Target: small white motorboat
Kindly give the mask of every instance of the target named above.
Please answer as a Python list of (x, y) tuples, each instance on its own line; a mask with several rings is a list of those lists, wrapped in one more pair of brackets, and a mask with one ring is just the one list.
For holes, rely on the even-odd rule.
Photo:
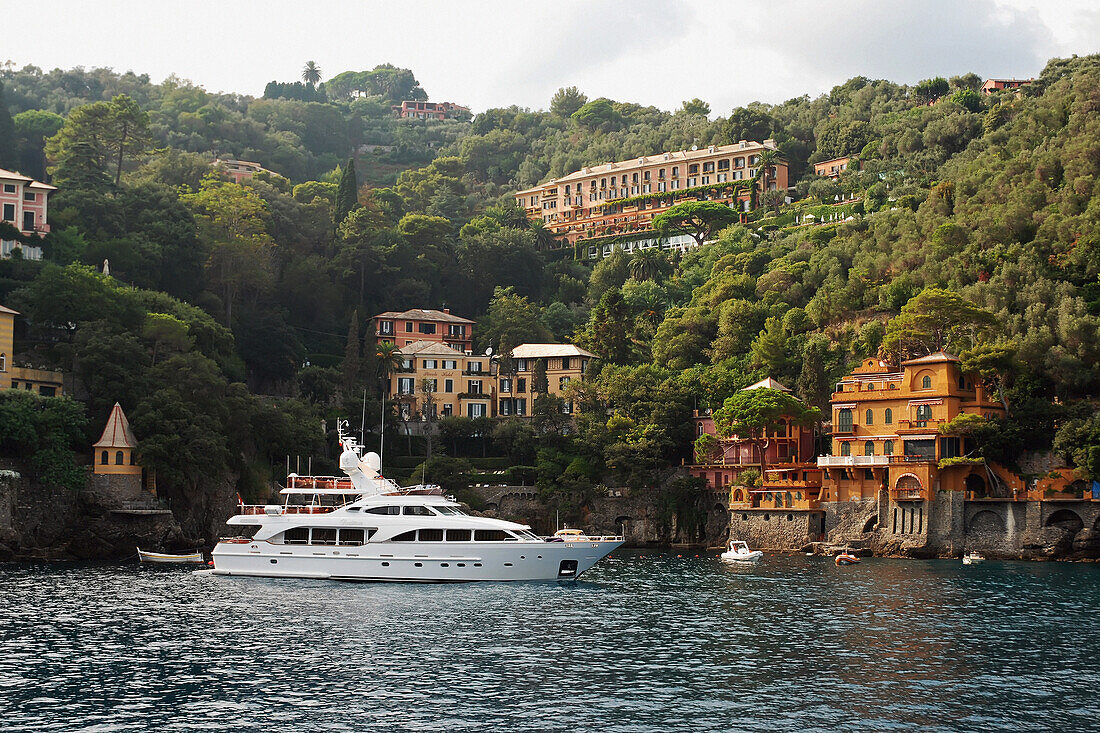
[(138, 557), (140, 562), (147, 563), (169, 563), (202, 564), (205, 562), (201, 552), (190, 553), (186, 554), (174, 554), (158, 553), (146, 551), (137, 548)]
[(970, 565), (979, 564), (985, 561), (985, 558), (980, 553), (973, 551), (963, 555), (962, 561), (964, 565)]
[(842, 552), (835, 556), (835, 564), (838, 566), (843, 566), (861, 563), (859, 557), (847, 551)]
[(750, 550), (746, 542), (735, 540), (730, 540), (727, 551), (721, 554), (720, 558), (725, 561), (743, 563), (757, 563), (763, 556), (762, 551), (756, 550), (757, 551)]

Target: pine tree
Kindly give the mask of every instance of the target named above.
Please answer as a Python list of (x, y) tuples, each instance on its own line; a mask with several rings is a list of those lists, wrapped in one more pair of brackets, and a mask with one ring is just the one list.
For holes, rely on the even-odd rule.
[(334, 209), (333, 221), (334, 227), (338, 227), (350, 213), (358, 207), (358, 185), (353, 157), (348, 162), (342, 173), (338, 188)]

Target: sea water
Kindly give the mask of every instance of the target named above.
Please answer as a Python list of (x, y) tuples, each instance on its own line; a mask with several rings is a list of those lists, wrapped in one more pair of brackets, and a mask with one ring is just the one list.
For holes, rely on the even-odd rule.
[(823, 730), (1097, 730), (1100, 726), (1100, 565), (1054, 563), (867, 560), (841, 569), (825, 558), (769, 555), (755, 568), (730, 567), (709, 554), (619, 550), (576, 582), (454, 585), (372, 584), (218, 577), (181, 567), (32, 564), (0, 564), (0, 729), (7, 731), (638, 731)]

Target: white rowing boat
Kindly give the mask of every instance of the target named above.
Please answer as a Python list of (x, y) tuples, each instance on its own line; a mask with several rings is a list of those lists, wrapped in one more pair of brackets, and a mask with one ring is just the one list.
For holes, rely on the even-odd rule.
[(140, 562), (155, 563), (172, 563), (201, 564), (205, 562), (201, 552), (190, 553), (186, 554), (174, 554), (158, 553), (146, 551), (136, 548)]

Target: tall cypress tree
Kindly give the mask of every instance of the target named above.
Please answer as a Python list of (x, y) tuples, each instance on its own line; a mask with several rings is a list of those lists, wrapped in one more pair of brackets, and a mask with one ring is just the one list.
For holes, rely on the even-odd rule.
[(342, 374), (346, 395), (353, 396), (359, 382), (361, 357), (360, 350), (359, 325), (358, 309), (353, 311), (349, 327), (344, 357), (342, 365)]
[(0, 167), (9, 169), (17, 166), (16, 153), (15, 125), (7, 105), (4, 92), (4, 85), (0, 81)]
[(358, 208), (358, 186), (353, 157), (348, 162), (342, 173), (338, 188), (333, 217), (334, 227), (338, 227), (351, 212)]

